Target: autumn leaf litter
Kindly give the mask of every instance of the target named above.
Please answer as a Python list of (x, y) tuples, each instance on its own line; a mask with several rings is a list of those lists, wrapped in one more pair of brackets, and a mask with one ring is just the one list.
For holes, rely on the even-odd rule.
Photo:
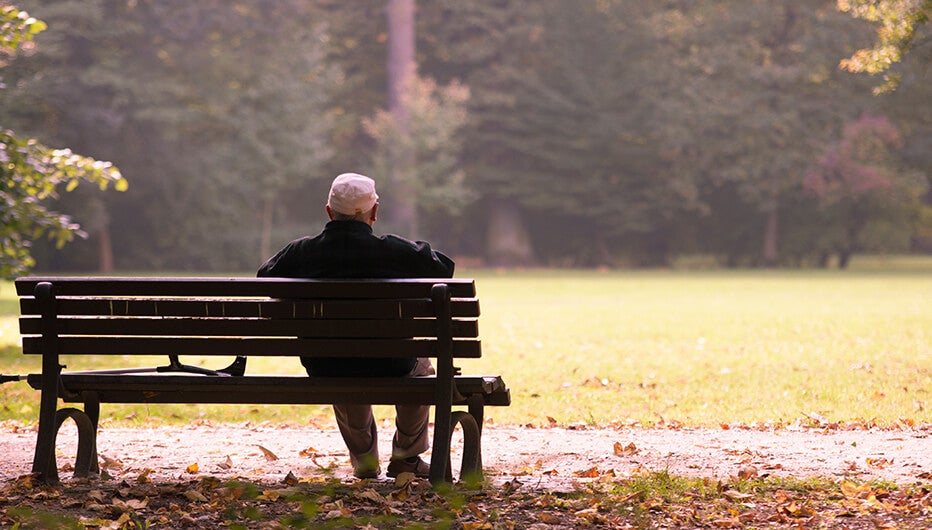
[[(362, 505), (375, 514), (403, 519), (413, 515), (403, 507), (417, 498), (429, 510), (417, 516), (436, 521), (438, 511), (449, 514), (464, 528), (498, 528), (487, 514), (495, 499), (505, 503), (493, 509), (505, 522), (530, 509), (528, 525), (614, 526), (628, 520), (615, 509), (607, 509), (602, 496), (573, 496), (580, 491), (602, 491), (613, 484), (650, 475), (692, 477), (717, 486), (716, 500), (696, 505), (708, 510), (721, 501), (739, 506), (708, 514), (693, 508), (686, 514), (681, 504), (626, 493), (621, 499), (649, 517), (719, 527), (739, 527), (750, 520), (743, 506), (755, 506), (755, 513), (766, 513), (771, 525), (864, 513), (908, 529), (914, 515), (923, 526), (932, 518), (932, 424), (899, 425), (883, 428), (867, 422), (825, 426), (812, 421), (773, 428), (765, 426), (730, 426), (696, 429), (670, 423), (661, 427), (517, 426), (487, 425), (483, 433), (483, 460), (487, 481), (483, 491), (452, 504), (422, 482), (407, 476), (402, 484), (384, 477), (368, 482), (353, 479), (340, 435), (332, 426), (217, 424), (206, 421), (179, 427), (134, 428), (102, 427), (97, 441), (103, 480), (82, 481), (70, 478), (77, 433), (66, 424), (59, 437), (58, 462), (65, 489), (85, 492), (80, 498), (68, 500), (67, 492), (53, 503), (62, 509), (98, 515), (102, 527), (133, 528), (133, 517), (176, 524), (207, 528), (218, 521), (190, 507), (222, 506), (235, 500), (243, 507), (247, 498), (263, 507), (266, 520), (280, 520), (287, 511), (302, 513), (301, 504), (288, 498), (299, 488), (311, 484), (339, 484), (348, 489), (316, 497), (312, 520), (353, 520)], [(5, 464), (0, 471), (6, 487), (0, 505), (7, 512), (3, 500), (34, 487), (29, 474), (36, 435), (34, 427), (8, 423), (0, 425)], [(780, 489), (765, 512), (746, 493), (726, 485), (769, 478), (806, 479), (819, 477), (833, 482), (832, 511), (817, 506), (811, 495), (800, 499)], [(381, 454), (390, 453), (390, 424), (381, 425)], [(883, 483), (911, 487), (909, 496), (873, 485)], [(454, 438), (455, 460), (462, 454), (458, 439)], [(251, 487), (259, 488), (250, 495), (243, 493)], [(254, 486), (229, 486), (241, 482)]]

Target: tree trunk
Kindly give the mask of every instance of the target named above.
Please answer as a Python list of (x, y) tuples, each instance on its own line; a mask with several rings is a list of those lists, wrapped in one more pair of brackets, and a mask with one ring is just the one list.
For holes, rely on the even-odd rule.
[(839, 256), (838, 267), (840, 269), (846, 269), (854, 252), (850, 249), (844, 249), (839, 252)]
[(270, 194), (265, 194), (263, 201), (260, 223), (261, 223), (260, 248), (260, 261), (268, 259), (271, 255), (271, 238), (274, 210), (274, 197)]
[(101, 228), (98, 235), (99, 263), (99, 272), (103, 274), (112, 273), (114, 269), (114, 263), (111, 234), (109, 222), (106, 222)]
[(765, 227), (763, 253), (763, 261), (765, 266), (770, 267), (777, 265), (778, 253), (778, 211), (776, 206), (775, 206), (767, 212), (767, 218)]
[(89, 218), (88, 226), (89, 232), (97, 238), (98, 256), (98, 271), (105, 274), (113, 272), (114, 268), (114, 261), (112, 245), (112, 236), (110, 228), (110, 215), (103, 200), (96, 196), (92, 196), (88, 202)]
[[(415, 0), (388, 0), (387, 10), (388, 36), (387, 78), (389, 111), (394, 119), (399, 135), (406, 136), (410, 133), (410, 113), (404, 97), (416, 72), (415, 53)], [(393, 163), (391, 181), (394, 188), (385, 193), (394, 199), (386, 212), (389, 224), (408, 237), (416, 239), (419, 235), (416, 195), (410, 181), (415, 175), (416, 170), (414, 157), (410, 150), (399, 146), (397, 152), (392, 154)]]
[(488, 264), (496, 266), (525, 266), (534, 265), (536, 261), (528, 230), (522, 214), (515, 203), (509, 200), (492, 200), (488, 208), (488, 222), (486, 234), (486, 250)]

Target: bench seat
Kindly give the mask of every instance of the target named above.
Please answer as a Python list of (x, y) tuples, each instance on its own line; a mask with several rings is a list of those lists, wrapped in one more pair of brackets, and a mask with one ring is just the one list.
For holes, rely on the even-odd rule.
[[(104, 374), (63, 372), (60, 377), (62, 385), (60, 396), (64, 402), (81, 403), (88, 399), (87, 393), (96, 393), (96, 399), (103, 403), (203, 403), (226, 404), (316, 404), (351, 403), (426, 405), (436, 405), (436, 377), (373, 378), (313, 377), (293, 375), (251, 375), (240, 377), (219, 377), (207, 375), (181, 375), (170, 373), (148, 374)], [(510, 404), (510, 394), (501, 376), (456, 376), (454, 380), (458, 397), (454, 396), (453, 405), (468, 405), (470, 396), (481, 396), (485, 405), (504, 406)], [(41, 374), (30, 374), (27, 378), (28, 384), (36, 389), (41, 389)]]

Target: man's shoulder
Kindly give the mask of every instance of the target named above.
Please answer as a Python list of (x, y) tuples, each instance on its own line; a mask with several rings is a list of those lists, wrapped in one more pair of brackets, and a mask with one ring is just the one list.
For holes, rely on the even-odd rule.
[(393, 245), (409, 247), (413, 249), (418, 247), (418, 243), (399, 235), (395, 234), (386, 234), (377, 237), (387, 243)]

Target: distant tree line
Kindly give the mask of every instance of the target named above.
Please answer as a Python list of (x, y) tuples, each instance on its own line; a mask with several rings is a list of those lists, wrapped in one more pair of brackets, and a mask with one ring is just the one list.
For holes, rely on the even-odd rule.
[[(495, 266), (658, 266), (683, 255), (708, 254), (728, 266), (845, 265), (854, 253), (922, 251), (932, 246), (932, 83), (928, 83), (929, 46), (917, 45), (894, 66), (876, 71), (896, 76), (895, 89), (874, 96), (879, 79), (838, 66), (875, 44), (876, 26), (839, 9), (836, 0), (666, 0), (421, 1), (413, 12), (414, 70), (390, 72), (389, 46), (399, 24), (386, 15), (392, 0), (21, 0), (16, 4), (49, 25), (3, 71), (0, 125), (114, 164), (130, 184), (126, 193), (105, 193), (83, 186), (59, 198), (55, 207), (80, 221), (89, 237), (60, 250), (38, 241), (32, 251), (43, 270), (251, 270), (283, 242), (321, 228), (327, 186), (342, 171), (368, 172), (379, 182), (383, 217), (377, 229), (430, 240), (451, 254)], [(903, 48), (928, 38), (922, 18), (915, 19)], [(389, 101), (390, 80), (403, 75), (402, 92)]]

